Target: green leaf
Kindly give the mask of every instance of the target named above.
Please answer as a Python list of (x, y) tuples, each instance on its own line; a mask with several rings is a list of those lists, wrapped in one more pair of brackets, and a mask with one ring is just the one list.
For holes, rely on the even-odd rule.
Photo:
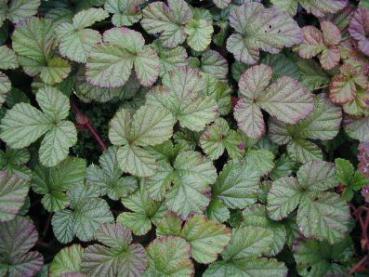
[(234, 110), (234, 116), (240, 129), (249, 136), (253, 138), (259, 138), (265, 133), (265, 125), (261, 109), (265, 110), (274, 117), (285, 123), (295, 124), (300, 120), (308, 116), (313, 110), (313, 96), (308, 90), (297, 81), (289, 77), (282, 77), (271, 84), (272, 76), (272, 68), (265, 65), (258, 65), (252, 67), (243, 73), (239, 81), (239, 92), (240, 98)]
[(257, 200), (257, 195), (259, 191), (260, 173), (256, 170), (254, 170), (254, 166), (248, 163), (236, 161), (229, 161), (224, 167), (212, 189), (212, 196), (222, 200), (227, 207), (233, 209), (239, 208), (244, 208), (255, 203)]
[(171, 113), (165, 109), (155, 107), (151, 105), (146, 105), (139, 108), (133, 116), (128, 110), (122, 109), (118, 111), (110, 123), (109, 134), (109, 138), (114, 145), (120, 146), (117, 153), (117, 158), (120, 168), (124, 171), (141, 177), (153, 175), (157, 166), (155, 159), (151, 154), (142, 147), (159, 144), (167, 140), (172, 136), (173, 126), (175, 122)]
[(243, 217), (243, 222), (242, 220), (241, 226), (251, 226), (262, 227), (266, 229), (271, 230), (274, 238), (269, 251), (265, 253), (266, 255), (270, 254), (274, 256), (278, 254), (283, 248), (287, 241), (287, 231), (285, 227), (282, 223), (276, 222), (268, 218), (267, 213), (266, 207), (260, 204), (256, 204), (252, 206), (245, 209), (242, 213)]
[(194, 266), (190, 258), (190, 246), (184, 239), (177, 237), (167, 236), (165, 237), (157, 238), (152, 242), (151, 242), (147, 248), (147, 253), (149, 261), (149, 265), (147, 270), (144, 275), (146, 277), (152, 276), (175, 277), (186, 277), (194, 275)]
[(185, 152), (180, 152), (174, 162), (175, 175), (174, 178), (174, 185), (166, 196), (166, 205), (168, 209), (178, 214), (183, 218), (187, 218), (190, 213), (200, 213), (206, 208), (209, 203), (209, 199), (206, 194), (210, 191), (209, 185), (215, 182), (217, 176), (215, 168), (211, 161), (206, 158), (199, 153), (194, 151), (183, 151)]
[(25, 200), (29, 190), (29, 180), (24, 178), (16, 173), (12, 174), (6, 171), (0, 171), (0, 221), (8, 221), (13, 220), (25, 202)]
[(99, 275), (104, 276), (141, 276), (145, 270), (147, 265), (147, 259), (144, 247), (140, 244), (136, 243), (132, 243), (132, 237), (131, 232), (120, 224), (103, 224), (97, 231), (95, 235), (96, 240), (102, 244), (94, 244), (87, 247), (82, 257), (82, 272), (90, 276), (95, 276)]
[(319, 242), (314, 240), (300, 241), (295, 244), (293, 248), (295, 258), (297, 265), (297, 269), (300, 275), (305, 277), (317, 277), (346, 275), (350, 268), (352, 267), (351, 262), (353, 254), (353, 246), (350, 239), (345, 239), (333, 245), (323, 242)]
[(94, 195), (88, 196), (88, 187), (81, 186), (74, 186), (73, 190), (70, 193), (69, 198), (71, 204), (70, 209), (66, 209), (55, 213), (52, 218), (52, 223), (54, 234), (60, 243), (67, 243), (73, 240), (73, 236), (77, 236), (82, 241), (88, 241), (93, 238), (97, 229), (103, 224), (112, 222), (114, 218), (106, 201), (95, 196)]
[(270, 276), (281, 277), (286, 276), (288, 271), (284, 264), (274, 259), (258, 258), (251, 258), (229, 262), (225, 262), (223, 261), (217, 262), (209, 266), (207, 270), (204, 273), (204, 277), (220, 276), (227, 277), (225, 276), (244, 277), (266, 277)]
[(322, 240), (326, 240), (332, 243), (338, 242), (346, 237), (349, 223), (351, 218), (349, 208), (343, 200), (336, 194), (327, 192), (319, 195), (319, 199), (314, 201), (310, 198), (304, 197), (301, 202), (297, 215), (297, 222), (302, 233), (307, 237), (317, 237)]
[(82, 10), (73, 17), (73, 24), (65, 22), (58, 25), (55, 30), (56, 36), (60, 42), (59, 46), (59, 50), (62, 55), (73, 61), (84, 63), (87, 61), (87, 57), (93, 48), (97, 43), (101, 42), (101, 36), (99, 32), (88, 28), (96, 22), (103, 20), (108, 17), (108, 13), (102, 9), (91, 8), (86, 10)]
[(223, 250), (230, 240), (230, 230), (226, 226), (207, 219), (207, 218), (201, 215), (195, 215), (188, 220), (184, 226), (182, 230), (182, 235), (191, 246), (191, 254), (194, 260), (200, 263), (211, 263), (217, 259), (217, 255)]
[(217, 7), (221, 9), (225, 9), (231, 2), (231, 0), (213, 0), (213, 2)]
[(156, 80), (159, 74), (160, 62), (155, 50), (145, 45), (145, 41), (142, 35), (138, 32), (122, 27), (124, 28), (113, 28), (106, 31), (103, 35), (103, 42), (95, 47), (91, 50), (87, 59), (86, 70), (87, 80), (92, 84), (97, 86), (110, 88), (123, 86), (128, 80), (134, 67), (136, 75), (140, 82), (144, 86), (151, 86)]
[(125, 177), (122, 176), (123, 172), (119, 167), (116, 155), (117, 153), (117, 147), (110, 147), (100, 156), (99, 161), (100, 166), (92, 164), (88, 167), (87, 172), (87, 182), (92, 185), (98, 186), (101, 191), (102, 196), (107, 194), (109, 198), (113, 200), (117, 200), (135, 191), (138, 185), (137, 180), (133, 177), (129, 176)]
[(10, 92), (11, 88), (11, 83), (9, 79), (5, 74), (0, 71), (0, 108), (2, 105), (6, 100), (7, 94)]
[(369, 129), (369, 121), (368, 117), (367, 117), (359, 119), (355, 119), (351, 122), (344, 126), (344, 129), (347, 134), (352, 138), (363, 142), (369, 141), (369, 137), (368, 133)]
[(165, 211), (165, 207), (159, 202), (150, 199), (147, 190), (142, 186), (133, 194), (131, 196), (122, 198), (122, 204), (133, 212), (124, 212), (119, 215), (117, 219), (117, 222), (121, 223), (132, 231), (136, 235), (144, 235), (151, 230), (152, 224), (158, 221), (162, 218)]
[(276, 6), (282, 10), (287, 12), (292, 16), (294, 16), (296, 14), (298, 6), (298, 0), (271, 0), (272, 4)]
[(193, 9), (193, 18), (186, 24), (185, 31), (188, 37), (187, 40), (188, 45), (195, 51), (204, 51), (210, 45), (213, 32), (214, 31), (213, 26), (212, 17), (209, 11), (204, 9)]
[(71, 274), (78, 274), (81, 270), (81, 266), (82, 256), (84, 252), (84, 248), (83, 248), (78, 244), (74, 244), (64, 248), (57, 253), (54, 258), (50, 266), (49, 273), (50, 271), (50, 277), (56, 277)]
[(235, 131), (230, 129), (228, 124), (226, 120), (222, 118), (218, 118), (213, 124), (208, 126), (202, 134), (200, 138), (200, 145), (204, 152), (213, 160), (218, 159), (223, 153), (225, 149), (226, 149), (231, 158), (238, 159), (242, 157), (244, 150), (239, 147), (242, 143), (242, 139), (240, 134)]
[(152, 92), (147, 95), (147, 103), (168, 109), (180, 123), (180, 125), (193, 131), (200, 131), (204, 129), (207, 124), (215, 120), (218, 115), (218, 108), (216, 103), (212, 97), (204, 95), (204, 89), (205, 83), (198, 70), (187, 67), (179, 67), (163, 77), (163, 86), (158, 86)]
[(11, 221), (0, 224), (0, 261), (1, 267), (0, 271), (3, 276), (34, 276), (41, 270), (43, 263), (43, 257), (38, 251), (30, 251), (35, 245), (38, 239), (37, 231), (31, 220), (18, 216)]
[(67, 158), (56, 166), (51, 168), (47, 168), (42, 166), (38, 166), (33, 170), (32, 184), (32, 188), (35, 192), (43, 195), (41, 202), (46, 210), (53, 212), (64, 209), (69, 203), (69, 201), (66, 192), (74, 186), (84, 184), (86, 172), (86, 161), (78, 158)]
[(118, 27), (125, 26), (130, 26), (139, 21), (142, 17), (139, 6), (146, 2), (143, 0), (107, 0), (105, 3), (104, 8), (106, 11), (113, 14), (112, 19), (112, 24)]
[(272, 231), (261, 227), (247, 226), (239, 228), (233, 229), (232, 234), (231, 241), (223, 252), (222, 256), (225, 261), (234, 260), (257, 257), (269, 250), (273, 241), (274, 237)]
[(160, 39), (164, 47), (173, 48), (184, 42), (186, 38), (185, 25), (190, 22), (193, 17), (192, 11), (189, 5), (183, 0), (168, 0), (166, 5), (164, 2), (155, 2), (148, 5), (143, 11), (143, 19), (141, 20), (141, 24), (145, 31), (152, 35), (160, 34)]
[(264, 8), (263, 4), (251, 2), (252, 3), (246, 3), (231, 10), (229, 17), (230, 26), (237, 31), (227, 39), (227, 50), (233, 54), (236, 60), (248, 64), (255, 64), (259, 61), (260, 50), (266, 51), (274, 54), (278, 53), (285, 47), (290, 47), (303, 41), (303, 34), (295, 21), (287, 14), (278, 9), (270, 8)]
[(18, 61), (14, 51), (6, 46), (0, 46), (0, 69), (5, 70), (12, 69), (16, 69), (19, 65), (18, 66)]
[(59, 83), (67, 77), (71, 71), (71, 67), (67, 60), (63, 59), (59, 57), (55, 57), (50, 59), (46, 62), (47, 64), (41, 69), (40, 76), (43, 82), (47, 84), (52, 85), (58, 83)]
[[(8, 2), (8, 7), (5, 6), (0, 8), (4, 8), (5, 12), (4, 11), (4, 16), (14, 23), (18, 23), (23, 20), (36, 14), (41, 2), (40, 0), (13, 0)], [(1, 27), (1, 22), (0, 25)]]

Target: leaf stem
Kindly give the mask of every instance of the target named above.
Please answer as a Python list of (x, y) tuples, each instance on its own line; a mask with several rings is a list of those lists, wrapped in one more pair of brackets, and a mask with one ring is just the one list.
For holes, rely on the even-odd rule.
[(72, 109), (75, 114), (76, 121), (79, 127), (85, 129), (87, 129), (100, 147), (103, 152), (108, 149), (106, 144), (96, 129), (93, 125), (90, 118), (88, 116), (81, 112), (76, 103), (72, 100), (71, 101), (71, 105)]

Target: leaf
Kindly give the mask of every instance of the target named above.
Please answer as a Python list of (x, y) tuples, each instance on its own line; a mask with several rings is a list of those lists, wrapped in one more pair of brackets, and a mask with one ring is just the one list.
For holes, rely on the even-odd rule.
[(234, 9), (230, 12), (229, 19), (230, 25), (236, 32), (229, 37), (227, 41), (227, 50), (233, 54), (236, 60), (248, 64), (255, 64), (259, 59), (260, 50), (275, 54), (279, 53), (284, 47), (289, 47), (298, 44), (302, 41), (303, 37), (301, 30), (293, 19), (287, 13), (275, 8), (265, 8), (261, 3), (246, 3)]
[(143, 11), (143, 19), (141, 20), (141, 24), (145, 31), (154, 35), (160, 33), (160, 39), (164, 47), (173, 48), (184, 42), (186, 38), (185, 26), (193, 17), (193, 15), (190, 6), (183, 0), (168, 0), (166, 5), (164, 2), (155, 2), (148, 5)]
[(238, 127), (249, 136), (253, 138), (259, 138), (265, 133), (265, 125), (261, 111), (263, 109), (273, 116), (286, 123), (294, 124), (309, 115), (313, 110), (313, 98), (309, 91), (297, 81), (287, 77), (283, 77), (269, 85), (272, 77), (272, 70), (269, 66), (263, 65), (258, 65), (250, 68), (242, 75), (239, 81), (239, 94), (241, 99), (235, 107), (234, 116), (238, 123)]
[(223, 276), (246, 277), (274, 276), (279, 277), (286, 276), (288, 270), (284, 264), (274, 259), (258, 258), (253, 258), (249, 259), (245, 259), (229, 262), (217, 262), (209, 266), (205, 272), (203, 276), (205, 277), (216, 276)]
[(163, 216), (165, 209), (161, 202), (158, 202), (150, 199), (147, 191), (141, 184), (141, 187), (134, 193), (128, 197), (122, 198), (122, 204), (132, 212), (123, 212), (118, 216), (117, 221), (131, 230), (134, 234), (139, 236), (144, 235), (152, 229), (152, 223), (158, 222)]
[(362, 142), (369, 141), (368, 131), (369, 129), (369, 117), (364, 117), (366, 118), (357, 119), (346, 125), (344, 127), (345, 132), (352, 138), (358, 140)]
[(244, 227), (233, 229), (232, 234), (231, 241), (223, 252), (222, 256), (225, 261), (233, 260), (237, 260), (246, 258), (251, 259), (249, 258), (257, 257), (269, 250), (273, 241), (273, 235), (272, 231), (264, 228), (258, 227), (248, 227)]
[(212, 162), (197, 152), (193, 151), (183, 151), (185, 152), (180, 152), (174, 162), (175, 175), (174, 180), (174, 185), (166, 196), (166, 205), (168, 209), (178, 214), (183, 218), (187, 218), (190, 213), (200, 213), (206, 208), (209, 203), (209, 199), (206, 194), (210, 191), (209, 185), (215, 182), (217, 174)]
[(29, 190), (29, 181), (16, 173), (12, 174), (10, 172), (2, 170), (4, 171), (0, 171), (0, 221), (8, 221), (13, 220), (20, 210), (24, 203)]
[(30, 251), (34, 246), (38, 239), (37, 231), (31, 220), (17, 216), (11, 221), (0, 224), (0, 264), (5, 265), (1, 270), (1, 273), (5, 276), (34, 276), (41, 270), (43, 263), (43, 257), (38, 251)]
[(128, 110), (122, 109), (118, 111), (110, 123), (109, 134), (109, 138), (113, 144), (119, 146), (117, 154), (117, 159), (120, 167), (124, 172), (128, 172), (134, 175), (141, 176), (148, 176), (153, 175), (157, 166), (154, 157), (142, 147), (159, 144), (165, 141), (171, 137), (173, 131), (174, 119), (171, 113), (165, 109), (161, 108), (157, 108), (151, 105), (146, 105), (139, 108), (133, 116)]
[(369, 42), (366, 36), (367, 29), (368, 29), (367, 25), (369, 20), (369, 11), (367, 8), (363, 8), (359, 7), (360, 8), (357, 8), (351, 20), (350, 25), (348, 30), (352, 38), (357, 41), (359, 50), (363, 53), (368, 56), (369, 54)]
[(241, 136), (235, 131), (230, 129), (228, 125), (227, 121), (222, 118), (218, 118), (213, 124), (208, 126), (202, 134), (200, 138), (200, 145), (204, 152), (213, 160), (218, 159), (223, 153), (226, 149), (228, 153), (232, 158), (236, 159), (241, 158), (244, 151), (239, 147), (242, 143)]
[(218, 115), (218, 108), (213, 98), (203, 94), (205, 83), (198, 70), (187, 67), (179, 67), (163, 77), (163, 86), (160, 86), (147, 95), (147, 104), (167, 108), (179, 122), (181, 126), (189, 129), (193, 131), (200, 131), (204, 129), (207, 124), (215, 120)]
[(78, 274), (81, 270), (81, 265), (82, 257), (84, 253), (84, 249), (78, 244), (74, 244), (64, 248), (57, 253), (54, 258), (50, 266), (49, 273), (50, 271), (50, 277), (64, 276), (70, 274)]
[(201, 59), (201, 70), (206, 73), (212, 75), (218, 79), (226, 79), (228, 72), (228, 64), (226, 59), (221, 55), (217, 52), (213, 50), (207, 50), (202, 54)]
[(350, 239), (345, 239), (333, 245), (323, 242), (319, 242), (314, 240), (298, 241), (293, 248), (298, 271), (301, 276), (313, 276), (322, 277), (332, 275), (343, 275), (347, 273), (351, 267), (350, 262), (353, 252), (353, 246)]
[(184, 239), (177, 237), (168, 236), (166, 237), (157, 238), (151, 242), (147, 248), (147, 253), (149, 261), (149, 265), (147, 270), (143, 276), (155, 276), (172, 277), (176, 276), (181, 277), (192, 276), (194, 273), (194, 266), (190, 259), (190, 246)]
[(217, 7), (221, 9), (225, 9), (231, 2), (231, 0), (213, 0), (213, 2)]
[(210, 45), (213, 32), (214, 31), (212, 21), (212, 17), (209, 11), (204, 9), (193, 9), (193, 18), (186, 24), (185, 31), (188, 37), (187, 40), (188, 45), (195, 51), (204, 51)]
[(218, 255), (225, 247), (228, 243), (230, 239), (230, 230), (224, 225), (215, 222), (207, 219), (201, 215), (195, 215), (188, 220), (184, 226), (182, 230), (182, 236), (190, 243), (191, 247), (191, 254), (194, 260), (200, 263), (210, 263), (216, 260)]
[(70, 209), (65, 209), (55, 213), (52, 218), (52, 223), (54, 234), (60, 243), (67, 243), (73, 240), (73, 236), (77, 236), (82, 241), (88, 241), (92, 239), (97, 229), (104, 223), (109, 223), (113, 221), (113, 217), (108, 205), (105, 200), (92, 196), (82, 195), (88, 188), (81, 186), (75, 186), (71, 192), (69, 198), (71, 205)]
[(131, 26), (135, 23), (139, 21), (142, 17), (139, 6), (143, 4), (145, 0), (107, 0), (105, 3), (104, 8), (106, 11), (113, 14), (112, 18), (112, 22), (116, 27), (127, 26)]
[(109, 198), (113, 200), (117, 200), (135, 191), (138, 186), (137, 181), (134, 177), (128, 176), (123, 178), (123, 172), (119, 167), (116, 155), (117, 153), (117, 148), (113, 146), (108, 148), (99, 158), (99, 165), (90, 165), (87, 170), (87, 182), (92, 185), (97, 186), (102, 190), (101, 195), (106, 195), (107, 194)]
[(259, 191), (260, 173), (254, 169), (253, 165), (243, 162), (229, 161), (224, 167), (212, 189), (213, 197), (215, 197), (222, 200), (227, 207), (232, 209), (239, 208), (244, 208), (255, 203), (257, 199), (257, 195)]
[(102, 9), (90, 8), (90, 9), (79, 11), (73, 18), (73, 23), (62, 23), (56, 27), (55, 31), (57, 39), (60, 41), (59, 48), (60, 53), (64, 56), (73, 61), (85, 63), (87, 61), (87, 57), (93, 48), (97, 43), (101, 42), (101, 37), (100, 33), (94, 30), (87, 28), (94, 24), (95, 22), (103, 20), (108, 17), (108, 13)]
[(287, 11), (293, 16), (296, 14), (298, 5), (299, 4), (308, 12), (318, 17), (322, 17), (328, 13), (332, 13), (332, 14), (336, 13), (347, 5), (348, 1), (346, 0), (327, 0), (323, 2), (322, 1), (318, 2), (313, 0), (272, 0), (272, 3), (283, 10)]
[(19, 66), (17, 58), (13, 50), (4, 45), (5, 46), (0, 46), (0, 69), (5, 70), (11, 69), (15, 69)]
[(147, 265), (147, 259), (145, 250), (141, 244), (136, 243), (132, 243), (132, 233), (120, 224), (103, 224), (96, 233), (95, 237), (100, 244), (94, 244), (87, 247), (82, 257), (82, 271), (88, 275), (117, 276), (141, 276), (145, 270)]
[(8, 1), (10, 2), (8, 7), (4, 6), (5, 12), (5, 14), (8, 19), (14, 23), (18, 23), (23, 20), (36, 14), (41, 2), (40, 0), (11, 0), (13, 1)]
[(88, 81), (92, 84), (97, 86), (111, 88), (123, 86), (128, 80), (134, 67), (136, 75), (143, 86), (151, 86), (156, 80), (159, 74), (160, 62), (155, 50), (145, 45), (145, 41), (142, 35), (138, 32), (123, 27), (121, 28), (113, 28), (104, 32), (103, 37), (103, 42), (92, 49), (89, 54), (86, 65), (86, 76)]
[(83, 184), (85, 180), (86, 170), (86, 161), (82, 159), (69, 157), (54, 167), (49, 168), (38, 165), (33, 171), (32, 184), (32, 188), (35, 192), (43, 195), (41, 202), (46, 210), (53, 212), (64, 209), (69, 203), (69, 201), (66, 192), (74, 186)]
[(4, 73), (0, 72), (0, 108), (5, 101), (6, 101), (6, 97), (8, 93), (11, 89), (11, 83), (9, 79)]
[(294, 177), (283, 177), (274, 181), (271, 189), (268, 194), (267, 205), (268, 214), (271, 219), (275, 220), (279, 220), (286, 217), (290, 213), (297, 208), (301, 200), (302, 194), (300, 185)]
[(302, 200), (297, 215), (297, 222), (302, 233), (307, 237), (316, 237), (322, 240), (327, 240), (332, 244), (338, 242), (346, 237), (348, 230), (348, 226), (351, 218), (349, 208), (346, 204), (337, 194), (327, 192), (319, 195), (319, 199), (312, 201), (312, 199), (305, 197)]

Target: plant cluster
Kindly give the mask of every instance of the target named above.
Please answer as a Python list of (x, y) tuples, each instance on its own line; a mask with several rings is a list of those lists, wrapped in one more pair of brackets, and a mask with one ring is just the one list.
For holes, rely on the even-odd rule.
[(325, 0), (0, 0), (0, 276), (42, 276), (175, 277), (198, 276), (212, 277), (345, 276), (369, 276), (369, 1)]

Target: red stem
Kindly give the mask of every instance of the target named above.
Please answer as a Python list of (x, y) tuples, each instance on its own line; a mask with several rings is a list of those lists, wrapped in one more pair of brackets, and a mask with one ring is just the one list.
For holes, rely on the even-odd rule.
[(107, 146), (96, 129), (93, 125), (89, 117), (80, 111), (78, 107), (75, 102), (71, 101), (71, 105), (73, 112), (74, 110), (76, 120), (78, 125), (82, 128), (87, 129), (98, 144), (103, 152), (107, 150)]

